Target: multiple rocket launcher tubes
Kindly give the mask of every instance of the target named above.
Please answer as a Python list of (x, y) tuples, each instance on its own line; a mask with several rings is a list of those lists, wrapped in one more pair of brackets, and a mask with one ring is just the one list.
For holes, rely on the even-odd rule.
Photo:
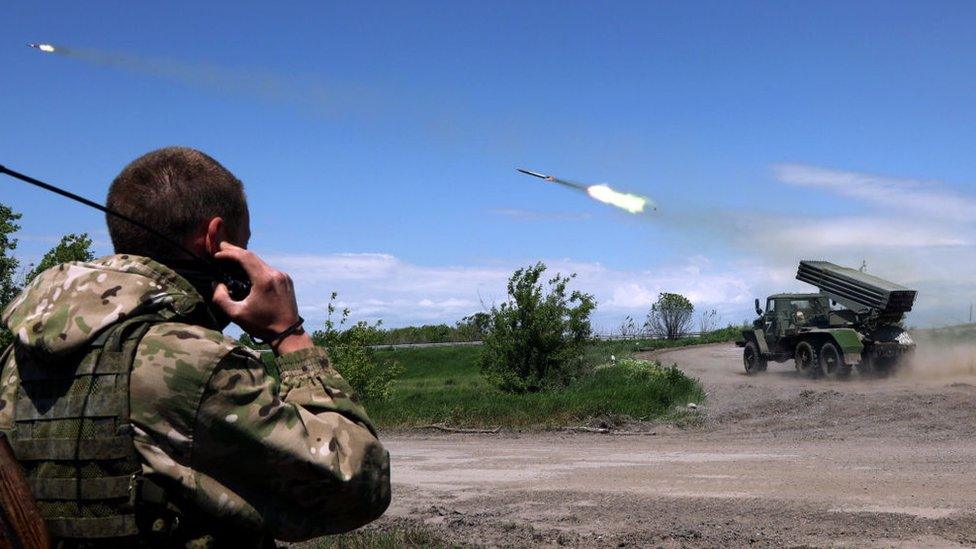
[[(572, 189), (583, 192), (592, 198), (600, 202), (619, 208), (632, 214), (639, 214), (646, 213), (648, 209), (656, 212), (657, 206), (649, 199), (642, 196), (617, 191), (605, 184), (586, 185), (562, 179), (521, 168), (517, 168), (518, 172), (565, 186)], [(45, 53), (56, 53), (59, 49), (52, 44), (42, 43), (28, 43), (27, 46)]]

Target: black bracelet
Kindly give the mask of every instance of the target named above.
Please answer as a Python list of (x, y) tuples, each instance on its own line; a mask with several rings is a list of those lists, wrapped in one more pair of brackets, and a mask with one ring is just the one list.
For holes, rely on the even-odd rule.
[(275, 343), (284, 338), (295, 333), (301, 329), (304, 322), (303, 318), (299, 316), (297, 321), (289, 327), (267, 339), (263, 339), (252, 336), (252, 339), (257, 343), (262, 345), (266, 344), (273, 347)]

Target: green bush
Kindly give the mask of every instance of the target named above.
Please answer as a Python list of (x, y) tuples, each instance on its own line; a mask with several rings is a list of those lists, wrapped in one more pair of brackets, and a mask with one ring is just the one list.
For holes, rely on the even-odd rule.
[(591, 334), (589, 317), (596, 304), (592, 295), (576, 291), (569, 292), (568, 285), (576, 274), (565, 277), (559, 274), (548, 281), (548, 293), (540, 280), (547, 267), (541, 263), (515, 271), (507, 285), (508, 301), (490, 310), (479, 366), (482, 374), (490, 383), (503, 390), (517, 393), (536, 392), (548, 387), (563, 386), (582, 375), (585, 365), (584, 356), (586, 343)]
[(669, 367), (663, 367), (660, 362), (635, 359), (625, 359), (618, 362), (617, 366), (626, 371), (628, 379), (637, 384), (659, 384), (667, 387), (675, 394), (692, 394), (700, 387), (690, 379), (674, 363)]
[(350, 313), (349, 308), (342, 309), (338, 323), (332, 318), (336, 311), (334, 304), (337, 294), (333, 292), (328, 307), (328, 316), (323, 330), (316, 331), (311, 335), (315, 344), (327, 347), (333, 365), (357, 392), (361, 400), (375, 402), (387, 399), (391, 393), (394, 380), (404, 371), (395, 361), (378, 359), (369, 345), (376, 339), (379, 323), (371, 324), (360, 321), (344, 329)]
[(680, 294), (664, 292), (659, 294), (658, 300), (653, 304), (646, 318), (645, 329), (651, 334), (671, 340), (676, 340), (686, 336), (690, 331), (694, 310), (694, 306), (688, 298)]
[(726, 328), (717, 329), (700, 335), (701, 343), (715, 343), (733, 341), (742, 339), (742, 331), (745, 329), (749, 329), (749, 325), (741, 325), (737, 326), (729, 324)]

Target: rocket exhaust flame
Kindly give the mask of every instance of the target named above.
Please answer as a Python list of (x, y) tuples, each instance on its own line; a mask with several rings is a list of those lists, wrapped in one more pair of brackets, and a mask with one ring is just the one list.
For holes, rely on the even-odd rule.
[(592, 198), (603, 203), (622, 209), (632, 214), (646, 213), (647, 207), (656, 212), (657, 208), (653, 201), (643, 196), (616, 191), (606, 184), (586, 185), (569, 181), (521, 168), (516, 168), (518, 172), (533, 176), (551, 182), (561, 184), (568, 187), (585, 192)]
[(612, 205), (627, 211), (632, 214), (642, 213), (649, 201), (646, 198), (636, 195), (616, 191), (604, 184), (589, 186), (586, 192), (593, 198), (604, 203)]

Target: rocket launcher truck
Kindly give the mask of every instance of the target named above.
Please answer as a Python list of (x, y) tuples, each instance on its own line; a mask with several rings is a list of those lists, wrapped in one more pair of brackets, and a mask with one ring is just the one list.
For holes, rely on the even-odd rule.
[(810, 376), (837, 379), (847, 378), (855, 367), (863, 374), (888, 374), (911, 359), (916, 344), (900, 323), (913, 306), (917, 292), (897, 284), (860, 271), (824, 261), (801, 261), (796, 278), (819, 288), (819, 293), (791, 294), (775, 294), (767, 298), (764, 311), (758, 298), (755, 303), (758, 318), (750, 329), (744, 329), (738, 345), (743, 347), (743, 360), (747, 374), (755, 374), (766, 370), (768, 362), (794, 361), (797, 370)]

